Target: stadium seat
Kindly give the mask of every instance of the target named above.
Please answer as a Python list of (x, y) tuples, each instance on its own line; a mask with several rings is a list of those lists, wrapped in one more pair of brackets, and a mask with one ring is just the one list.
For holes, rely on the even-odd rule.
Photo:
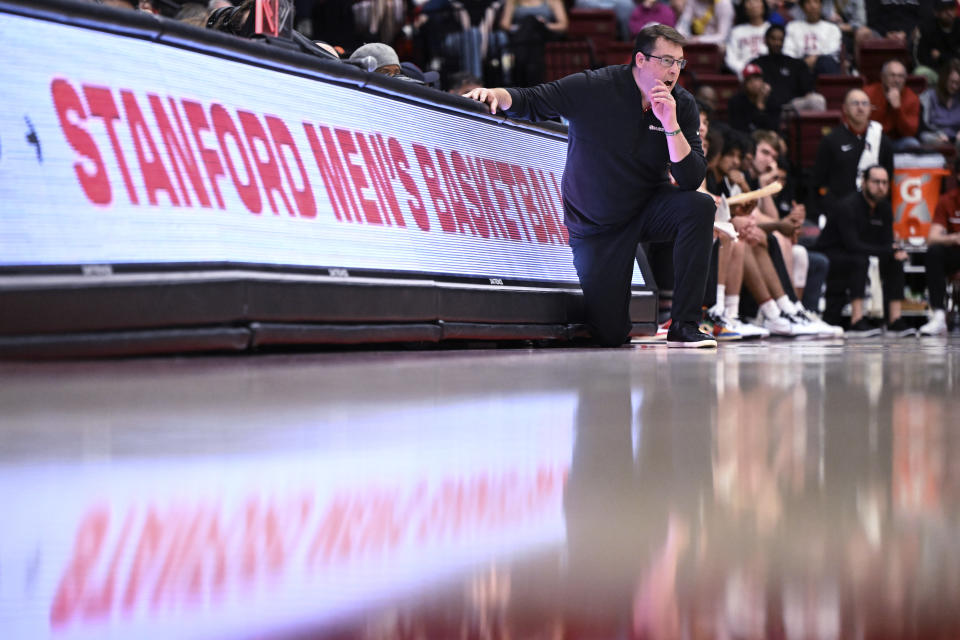
[(633, 43), (617, 41), (607, 42), (600, 53), (604, 65), (611, 65), (630, 64), (633, 50)]
[(596, 57), (594, 48), (590, 40), (581, 40), (577, 41), (550, 42), (545, 45), (546, 81), (552, 81), (577, 72), (593, 68)]
[(918, 96), (926, 90), (927, 86), (927, 78), (921, 75), (907, 75), (906, 86), (913, 90)]
[(815, 88), (816, 92), (824, 96), (828, 110), (840, 110), (845, 96), (848, 91), (854, 88), (862, 88), (864, 85), (862, 77), (837, 74), (822, 74), (817, 77)]
[(871, 39), (861, 42), (859, 49), (859, 69), (861, 77), (865, 78), (867, 84), (879, 81), (881, 69), (884, 63), (892, 59), (899, 59), (908, 69), (912, 68), (912, 56), (904, 43), (890, 39)]
[(795, 166), (807, 170), (815, 164), (817, 151), (821, 139), (834, 127), (840, 124), (842, 120), (842, 112), (838, 110), (830, 110), (821, 112), (799, 112), (793, 115), (786, 123), (788, 145), (791, 151), (791, 163)]
[(573, 8), (568, 11), (569, 24), (566, 37), (570, 40), (590, 39), (599, 50), (606, 42), (617, 41), (617, 22), (615, 12), (611, 9), (585, 9)]
[(716, 44), (698, 43), (689, 43), (684, 46), (684, 57), (688, 62), (684, 73), (698, 74), (702, 73), (713, 74), (719, 73), (722, 62), (722, 57), (719, 48)]
[(714, 117), (714, 121), (725, 121), (728, 111), (728, 103), (731, 97), (739, 91), (741, 86), (737, 76), (730, 74), (710, 73), (702, 73), (697, 75), (696, 80), (699, 86), (706, 85), (710, 86), (717, 92), (717, 108)]

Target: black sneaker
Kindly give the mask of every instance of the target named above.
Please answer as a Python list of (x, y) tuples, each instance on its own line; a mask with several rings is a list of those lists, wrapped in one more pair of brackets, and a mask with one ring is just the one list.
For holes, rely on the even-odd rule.
[(849, 338), (864, 338), (882, 335), (882, 329), (876, 326), (865, 317), (863, 317), (849, 327), (845, 334)]
[(717, 346), (717, 341), (711, 336), (700, 331), (696, 322), (684, 322), (682, 323), (673, 323), (667, 334), (667, 346), (675, 348), (708, 348)]
[(896, 337), (905, 337), (916, 336), (918, 332), (916, 328), (910, 325), (901, 317), (887, 326), (887, 333)]

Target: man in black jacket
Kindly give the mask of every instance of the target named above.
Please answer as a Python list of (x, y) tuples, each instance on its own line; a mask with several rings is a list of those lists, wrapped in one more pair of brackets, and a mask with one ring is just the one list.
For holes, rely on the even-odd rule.
[(892, 210), (887, 197), (889, 186), (889, 174), (883, 166), (874, 165), (864, 170), (862, 178), (862, 191), (853, 193), (835, 203), (830, 211), (827, 224), (817, 242), (817, 249), (829, 257), (830, 263), (827, 292), (827, 308), (825, 316), (828, 322), (837, 323), (848, 294), (851, 306), (851, 323), (847, 335), (851, 337), (865, 337), (879, 334), (881, 330), (873, 325), (864, 317), (863, 302), (866, 289), (869, 257), (876, 256), (879, 260), (884, 302), (888, 322), (887, 331), (899, 336), (916, 335), (916, 329), (907, 325), (900, 315), (905, 283), (903, 263), (908, 258), (907, 254), (894, 243)]
[(745, 66), (743, 71), (742, 90), (730, 98), (728, 105), (728, 118), (730, 126), (749, 135), (758, 130), (779, 131), (780, 109), (768, 109), (768, 102), (771, 91), (771, 85), (764, 80), (762, 71), (757, 64), (750, 63)]
[(865, 4), (867, 21), (868, 26), (885, 38), (897, 40), (907, 45), (908, 50), (912, 50), (914, 33), (919, 24), (921, 12), (920, 5), (920, 0), (866, 0)]
[(809, 68), (803, 60), (782, 54), (784, 39), (784, 27), (772, 24), (765, 33), (765, 43), (768, 49), (768, 53), (755, 59), (751, 63), (757, 65), (762, 70), (763, 80), (771, 87), (765, 103), (767, 111), (779, 118), (784, 105), (791, 104), (799, 111), (813, 110), (818, 111), (825, 109), (825, 99), (814, 91), (814, 78)]
[[(844, 118), (842, 124), (836, 127), (820, 141), (814, 166), (813, 185), (813, 200), (807, 208), (817, 215), (829, 213), (837, 201), (857, 190), (858, 167), (876, 163), (884, 167), (889, 175), (893, 175), (893, 152), (891, 142), (882, 132), (874, 133), (869, 132), (870, 125), (871, 103), (866, 93), (859, 89), (851, 89), (845, 97), (842, 109)], [(860, 163), (863, 153), (867, 153), (876, 159)], [(875, 123), (875, 130), (880, 123)]]
[[(960, 19), (956, 14), (956, 0), (937, 0), (934, 6), (934, 16), (921, 24), (919, 39), (917, 43), (917, 63), (936, 73), (945, 62), (952, 58), (960, 57)], [(928, 80), (928, 84), (935, 84)]]
[(637, 35), (632, 63), (574, 74), (553, 82), (525, 89), (477, 88), (465, 95), (488, 104), (492, 114), (501, 106), (509, 116), (536, 121), (561, 116), (569, 120), (568, 149), (562, 187), (566, 224), (585, 303), (587, 324), (595, 341), (604, 346), (623, 345), (631, 330), (629, 311), (631, 278), (639, 241), (674, 241), (675, 280), (668, 346), (685, 347), (717, 346), (714, 339), (698, 330), (712, 239), (715, 205), (712, 197), (696, 191), (705, 177), (705, 161), (698, 132), (700, 124), (697, 106), (692, 96), (675, 82), (683, 65), (683, 37), (671, 27), (653, 23)]

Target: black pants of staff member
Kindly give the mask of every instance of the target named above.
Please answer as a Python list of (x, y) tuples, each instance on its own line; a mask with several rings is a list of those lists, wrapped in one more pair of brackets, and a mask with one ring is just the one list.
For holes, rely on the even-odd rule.
[(930, 306), (934, 309), (945, 310), (946, 276), (960, 270), (960, 246), (948, 246), (941, 244), (933, 244), (928, 247), (925, 259), (926, 278), (930, 297)]
[(620, 227), (592, 235), (578, 236), (571, 234), (570, 243), (584, 298), (587, 325), (595, 341), (602, 346), (612, 347), (622, 345), (628, 338), (632, 325), (629, 313), (632, 276), (638, 243), (645, 241), (673, 241), (674, 279), (672, 317), (674, 323), (699, 322), (707, 269), (710, 260), (715, 204), (710, 196), (694, 191), (683, 191), (668, 185), (656, 192), (638, 215)]
[[(836, 325), (840, 322), (843, 306), (851, 299), (864, 298), (868, 279), (869, 255), (835, 252), (825, 252), (831, 263), (827, 280), (825, 321)], [(879, 257), (879, 268), (883, 294), (884, 317), (888, 317), (888, 308), (889, 302), (903, 299), (905, 283), (903, 263), (890, 255)]]

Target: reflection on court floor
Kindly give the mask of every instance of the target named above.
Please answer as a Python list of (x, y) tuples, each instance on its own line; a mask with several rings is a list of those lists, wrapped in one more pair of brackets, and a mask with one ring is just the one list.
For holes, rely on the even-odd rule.
[(960, 341), (739, 345), (714, 352), (678, 353), (663, 349), (397, 352), (0, 365), (0, 487), (8, 517), (0, 541), (0, 630), (5, 638), (130, 638), (922, 638), (960, 636), (960, 546), (957, 534), (960, 496)]

